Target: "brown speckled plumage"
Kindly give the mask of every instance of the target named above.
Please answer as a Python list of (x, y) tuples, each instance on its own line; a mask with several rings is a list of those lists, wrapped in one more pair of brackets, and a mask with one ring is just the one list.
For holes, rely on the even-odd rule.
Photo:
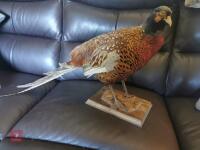
[[(163, 38), (159, 35), (155, 36), (145, 35), (144, 30), (140, 25), (139, 27), (135, 27), (127, 28), (122, 29), (98, 36), (90, 40), (75, 48), (71, 53), (71, 60), (69, 64), (75, 66), (85, 66), (99, 67), (104, 60), (108, 58), (106, 54), (113, 52), (118, 53), (119, 57), (113, 70), (105, 73), (100, 73), (96, 74), (96, 78), (105, 84), (110, 84), (115, 82), (119, 80), (127, 80), (128, 76), (136, 71), (146, 64), (150, 58), (154, 55), (156, 51), (158, 51), (164, 42)], [(105, 57), (100, 53), (103, 51), (105, 52)]]

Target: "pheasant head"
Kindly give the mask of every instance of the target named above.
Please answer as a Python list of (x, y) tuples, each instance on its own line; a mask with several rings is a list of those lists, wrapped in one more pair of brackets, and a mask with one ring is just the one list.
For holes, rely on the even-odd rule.
[(171, 26), (172, 26), (172, 9), (167, 6), (162, 6), (155, 8), (151, 14), (147, 19), (143, 26), (144, 30), (146, 34), (155, 35), (160, 34), (164, 36), (165, 38), (169, 35)]

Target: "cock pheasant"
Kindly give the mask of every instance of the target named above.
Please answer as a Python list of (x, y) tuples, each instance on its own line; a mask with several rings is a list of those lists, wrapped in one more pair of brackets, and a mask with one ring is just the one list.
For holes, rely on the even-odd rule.
[(109, 86), (114, 98), (116, 106), (120, 106), (120, 102), (116, 98), (114, 91), (111, 85), (117, 81), (121, 81), (126, 94), (128, 97), (128, 92), (124, 81), (132, 74), (143, 67), (158, 51), (163, 45), (170, 32), (170, 28), (172, 24), (172, 18), (171, 20), (172, 11), (169, 7), (165, 6), (161, 6), (154, 9), (143, 25), (134, 27), (124, 28), (108, 33), (100, 35), (74, 48), (71, 52), (71, 61), (64, 63), (60, 64), (60, 67), (56, 71), (48, 72), (45, 77), (39, 79), (34, 82), (23, 85), (16, 86), (19, 88), (27, 88), (20, 92), (14, 94), (4, 95), (2, 96), (9, 96), (26, 92), (44, 84), (57, 78), (67, 73), (77, 69), (78, 67), (82, 67), (84, 71), (84, 75), (88, 77), (93, 75), (104, 84)]

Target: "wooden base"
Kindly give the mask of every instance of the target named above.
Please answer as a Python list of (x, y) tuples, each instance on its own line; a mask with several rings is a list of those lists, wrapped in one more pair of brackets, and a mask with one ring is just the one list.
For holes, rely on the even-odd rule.
[(120, 118), (134, 124), (140, 127), (142, 127), (143, 124), (146, 118), (150, 111), (152, 106), (151, 102), (148, 101), (139, 97), (133, 96), (135, 95), (130, 95), (127, 97), (126, 98), (125, 93), (119, 90), (114, 90), (116, 97), (118, 101), (122, 106), (123, 107), (117, 107), (111, 91), (106, 87), (104, 87), (96, 94), (89, 99), (87, 100), (86, 104), (96, 108)]
[[(125, 93), (119, 90), (114, 90), (117, 100), (126, 108), (127, 108), (127, 112), (129, 113), (137, 111), (141, 113), (144, 112), (145, 112), (146, 108), (147, 110), (150, 104), (151, 106), (151, 103), (150, 102), (143, 99), (139, 97), (137, 97), (133, 95), (128, 95), (128, 97), (125, 96)], [(111, 106), (115, 105), (114, 100), (112, 93), (109, 89), (107, 89), (102, 92), (101, 100), (107, 104), (108, 106), (113, 107)], [(124, 111), (124, 109), (120, 108), (116, 108), (120, 111)]]

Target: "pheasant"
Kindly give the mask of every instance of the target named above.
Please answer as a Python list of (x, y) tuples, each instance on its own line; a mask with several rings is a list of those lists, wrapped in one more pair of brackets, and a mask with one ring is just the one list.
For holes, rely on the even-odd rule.
[(71, 60), (68, 62), (62, 63), (59, 68), (55, 71), (45, 73), (46, 76), (37, 80), (34, 82), (23, 85), (16, 86), (19, 88), (26, 88), (20, 92), (2, 96), (9, 96), (26, 92), (33, 89), (38, 87), (78, 68), (82, 67), (84, 71), (84, 75), (88, 77), (93, 76), (93, 75), (100, 81), (104, 84), (109, 86), (113, 96), (116, 106), (120, 106), (120, 102), (116, 98), (112, 85), (114, 83), (121, 80), (126, 96), (128, 96), (128, 91), (126, 87), (125, 82), (129, 76), (143, 67), (159, 50), (164, 44), (170, 32), (170, 28), (172, 24), (172, 18), (171, 20), (172, 11), (169, 7), (165, 6), (161, 6), (154, 9), (143, 25), (139, 26), (124, 28), (104, 34), (98, 36), (93, 38), (86, 42), (74, 48), (71, 52)]

